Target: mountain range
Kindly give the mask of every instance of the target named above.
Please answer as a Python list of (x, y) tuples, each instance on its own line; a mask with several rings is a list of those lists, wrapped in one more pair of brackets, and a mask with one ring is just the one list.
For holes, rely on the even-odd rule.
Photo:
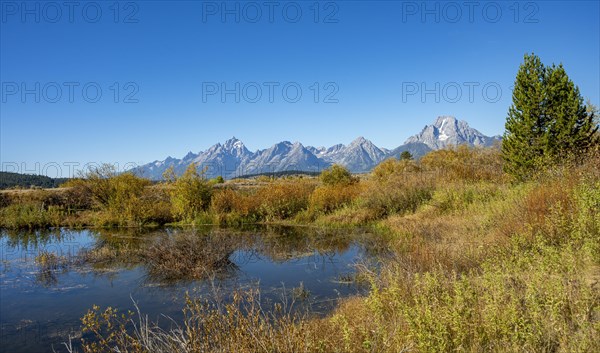
[(169, 157), (136, 167), (132, 171), (137, 174), (153, 180), (160, 180), (167, 169), (173, 167), (176, 174), (182, 174), (191, 163), (196, 163), (200, 169), (206, 169), (206, 177), (211, 178), (221, 175), (225, 178), (232, 178), (245, 175), (289, 171), (307, 171), (318, 172), (334, 164), (341, 164), (354, 173), (367, 172), (387, 158), (398, 157), (404, 151), (410, 152), (416, 159), (430, 151), (463, 144), (486, 147), (492, 145), (501, 140), (500, 136), (489, 137), (470, 127), (468, 123), (451, 116), (439, 116), (432, 125), (425, 126), (421, 132), (408, 138), (404, 144), (392, 150), (378, 147), (363, 137), (359, 137), (347, 145), (339, 144), (329, 147), (319, 147), (305, 146), (298, 142), (282, 141), (266, 149), (250, 152), (242, 142), (234, 137), (222, 143), (218, 143), (206, 150), (196, 153), (190, 152), (180, 159)]

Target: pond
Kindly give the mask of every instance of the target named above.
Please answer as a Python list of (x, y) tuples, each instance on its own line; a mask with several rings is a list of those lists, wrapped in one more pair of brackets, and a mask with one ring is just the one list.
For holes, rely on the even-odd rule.
[(193, 297), (227, 295), (238, 289), (259, 288), (263, 301), (272, 302), (291, 295), (316, 315), (330, 312), (338, 299), (366, 291), (366, 287), (355, 280), (356, 263), (373, 263), (384, 247), (361, 230), (326, 230), (304, 227), (255, 226), (246, 229), (223, 229), (210, 227), (191, 230), (172, 228), (149, 231), (56, 230), (40, 232), (0, 232), (1, 267), (0, 272), (0, 352), (39, 352), (66, 351), (61, 344), (71, 337), (75, 343), (81, 339), (80, 318), (95, 304), (103, 308), (111, 306), (122, 312), (135, 309), (134, 300), (142, 312), (158, 322), (169, 322), (165, 315), (176, 321), (181, 319), (186, 293)]

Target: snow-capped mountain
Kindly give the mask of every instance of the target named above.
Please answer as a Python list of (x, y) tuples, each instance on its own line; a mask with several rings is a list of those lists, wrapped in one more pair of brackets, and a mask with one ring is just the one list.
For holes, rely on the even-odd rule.
[(177, 159), (169, 157), (163, 161), (156, 161), (133, 169), (133, 172), (147, 178), (154, 180), (161, 180), (163, 174), (168, 168), (173, 167), (176, 174), (181, 175), (191, 163), (196, 163), (202, 170), (206, 169), (206, 177), (215, 177), (219, 175), (227, 176), (232, 175), (243, 175), (241, 167), (247, 164), (254, 154), (247, 149), (241, 141), (233, 137), (222, 144), (218, 143), (212, 146), (207, 150), (196, 153), (190, 152), (181, 159)]
[(335, 145), (317, 156), (332, 164), (339, 164), (344, 166), (354, 172), (365, 172), (370, 170), (388, 156), (387, 153), (373, 144), (373, 143), (363, 137), (359, 137), (353, 141), (347, 146), (341, 145)]
[(196, 163), (202, 171), (206, 168), (206, 177), (211, 178), (221, 175), (226, 178), (231, 178), (244, 175), (285, 171), (313, 171), (318, 172), (334, 164), (346, 166), (351, 172), (367, 172), (386, 158), (397, 157), (404, 151), (409, 151), (416, 159), (430, 151), (455, 145), (466, 144), (473, 146), (490, 146), (500, 140), (499, 136), (489, 137), (472, 128), (465, 122), (450, 116), (439, 116), (432, 125), (428, 125), (419, 134), (409, 137), (404, 144), (392, 150), (378, 147), (363, 137), (359, 137), (347, 145), (339, 144), (329, 147), (320, 147), (304, 146), (299, 142), (292, 143), (287, 141), (280, 142), (268, 148), (254, 152), (249, 151), (242, 142), (234, 137), (224, 142), (215, 144), (207, 150), (196, 153), (190, 152), (181, 159), (171, 157), (140, 166), (132, 170), (136, 174), (155, 180), (160, 180), (165, 170), (172, 166), (177, 174), (182, 174), (191, 163)]
[(243, 173), (239, 175), (257, 174), (269, 172), (292, 171), (313, 171), (317, 172), (329, 166), (329, 164), (320, 159), (309, 149), (305, 147), (299, 142), (292, 143), (285, 141), (276, 144), (267, 149), (258, 151), (254, 154), (252, 159), (242, 166)]
[(469, 126), (467, 122), (459, 120), (452, 116), (439, 116), (432, 125), (428, 125), (418, 134), (411, 137), (406, 140), (405, 144), (416, 143), (422, 143), (433, 149), (441, 149), (450, 146), (465, 144), (473, 146), (491, 146), (501, 138), (499, 136), (489, 137), (484, 135), (477, 130)]

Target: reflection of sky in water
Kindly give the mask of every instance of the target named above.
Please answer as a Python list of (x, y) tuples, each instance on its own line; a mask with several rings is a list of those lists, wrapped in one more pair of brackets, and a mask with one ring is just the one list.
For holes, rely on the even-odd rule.
[[(161, 313), (179, 320), (186, 291), (193, 295), (205, 294), (219, 289), (224, 295), (236, 288), (260, 285), (262, 299), (275, 300), (281, 297), (283, 288), (288, 291), (302, 284), (309, 293), (312, 309), (322, 313), (333, 306), (333, 299), (357, 293), (358, 287), (338, 280), (343, 276), (353, 272), (353, 264), (364, 255), (363, 247), (357, 243), (346, 240), (328, 247), (311, 248), (311, 243), (287, 234), (261, 241), (260, 232), (253, 232), (253, 241), (239, 246), (228, 258), (236, 267), (224, 276), (216, 276), (213, 280), (161, 283), (149, 277), (143, 264), (113, 265), (97, 270), (88, 265), (70, 265), (52, 272), (50, 278), (44, 277), (35, 263), (35, 257), (42, 249), (73, 260), (82, 248), (90, 248), (107, 238), (90, 230), (44, 233), (2, 233), (0, 240), (1, 259), (0, 276), (0, 352), (11, 352), (52, 351), (52, 344), (57, 352), (64, 351), (60, 343), (65, 341), (69, 333), (78, 335), (81, 316), (94, 304), (104, 307), (111, 306), (123, 311), (133, 309), (132, 297), (137, 301), (142, 311), (151, 318), (159, 318)], [(166, 236), (164, 231), (150, 236)]]

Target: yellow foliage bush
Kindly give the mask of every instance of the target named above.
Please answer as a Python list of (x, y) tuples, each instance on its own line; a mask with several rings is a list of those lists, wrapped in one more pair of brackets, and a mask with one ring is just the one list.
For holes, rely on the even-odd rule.
[(267, 186), (260, 187), (253, 196), (260, 203), (259, 212), (262, 218), (266, 220), (286, 219), (294, 215), (308, 207), (309, 199), (311, 194), (315, 188), (314, 182), (299, 180), (290, 181), (276, 181)]
[(422, 168), (426, 171), (435, 173), (439, 178), (448, 180), (483, 181), (502, 181), (506, 178), (502, 170), (502, 158), (500, 152), (493, 148), (471, 148), (465, 145), (462, 145), (455, 148), (433, 151), (424, 156), (420, 162)]
[(392, 158), (390, 158), (385, 160), (379, 164), (372, 170), (371, 174), (374, 179), (380, 182), (389, 179), (391, 176), (406, 173), (413, 173), (420, 172), (421, 170), (417, 163), (412, 160), (399, 160)]
[(352, 203), (358, 196), (361, 193), (362, 185), (358, 183), (353, 184), (330, 186), (324, 185), (316, 188), (310, 197), (309, 204), (309, 208), (319, 212), (328, 213), (345, 205)]

